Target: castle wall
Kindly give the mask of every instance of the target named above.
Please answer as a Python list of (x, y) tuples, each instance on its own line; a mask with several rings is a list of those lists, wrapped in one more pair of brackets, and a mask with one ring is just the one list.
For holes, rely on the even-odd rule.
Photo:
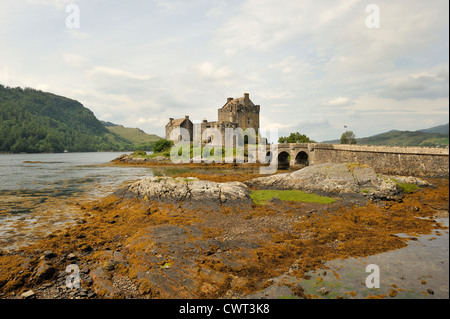
[(180, 141), (173, 136), (180, 136), (180, 128), (183, 128), (187, 130), (189, 134), (189, 141), (193, 141), (193, 124), (189, 119), (188, 117), (184, 122), (179, 125), (167, 125), (166, 128), (166, 139), (169, 140), (174, 140), (172, 141), (176, 142)]
[(260, 111), (260, 105), (254, 105), (250, 99), (249, 94), (245, 93), (244, 95), (244, 99), (240, 98), (236, 104), (230, 97), (227, 101), (228, 105), (218, 110), (218, 123), (233, 122), (238, 124), (236, 125), (244, 130), (248, 128), (252, 128), (258, 131), (260, 127), (259, 115)]
[(192, 143), (193, 139), (193, 128), (194, 130), (193, 123), (189, 120), (187, 120), (183, 123), (182, 127), (184, 127), (189, 133), (189, 139)]
[(174, 126), (167, 125), (165, 128), (166, 132), (166, 139), (169, 140), (171, 139), (171, 134), (174, 128)]

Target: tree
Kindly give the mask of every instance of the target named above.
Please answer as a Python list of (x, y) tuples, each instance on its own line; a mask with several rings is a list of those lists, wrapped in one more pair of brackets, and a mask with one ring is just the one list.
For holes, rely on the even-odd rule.
[(161, 139), (153, 143), (153, 150), (155, 153), (159, 153), (167, 150), (175, 144), (171, 141), (165, 139)]
[(353, 131), (347, 131), (343, 133), (340, 139), (342, 145), (343, 144), (357, 144), (357, 142), (355, 134), (354, 135)]
[(291, 134), (287, 137), (280, 137), (278, 141), (280, 143), (315, 143), (315, 142), (305, 135), (301, 134), (298, 132), (294, 133), (289, 133)]

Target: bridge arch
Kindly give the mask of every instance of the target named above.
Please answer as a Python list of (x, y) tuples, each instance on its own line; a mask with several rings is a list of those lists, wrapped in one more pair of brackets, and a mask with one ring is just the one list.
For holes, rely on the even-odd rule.
[(301, 165), (308, 166), (309, 164), (309, 157), (308, 153), (304, 151), (299, 151), (301, 152), (298, 152), (295, 158), (295, 164), (297, 165)]
[(290, 155), (288, 152), (284, 151), (283, 151), (278, 154), (278, 169), (285, 170), (290, 168)]

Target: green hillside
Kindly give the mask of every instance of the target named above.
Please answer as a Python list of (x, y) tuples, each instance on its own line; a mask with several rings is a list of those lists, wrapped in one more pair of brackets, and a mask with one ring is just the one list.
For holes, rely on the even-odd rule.
[[(388, 132), (375, 135), (363, 138), (357, 138), (357, 143), (361, 145), (374, 145), (397, 146), (411, 146), (434, 147), (447, 147), (449, 144), (449, 123), (437, 126), (431, 128), (414, 131), (404, 131), (392, 130)], [(340, 144), (340, 139), (324, 141), (321, 143)]]
[(420, 130), (418, 130), (418, 131), (426, 133), (434, 133), (449, 134), (449, 123), (443, 125), (441, 125), (426, 129)]
[(138, 128), (130, 128), (108, 122), (102, 122), (109, 131), (122, 137), (134, 144), (136, 149), (144, 150), (147, 151), (152, 150), (153, 143), (161, 139), (162, 138), (158, 136), (153, 134), (148, 134)]
[(66, 150), (70, 152), (101, 151), (118, 151), (134, 149), (132, 143), (116, 134), (107, 130), (91, 111), (78, 102), (74, 100), (29, 88), (11, 88), (0, 85), (0, 152), (9, 152), (16, 153), (25, 152), (29, 153), (46, 152), (62, 152)]
[(443, 147), (449, 144), (449, 135), (440, 133), (428, 133), (417, 131), (393, 131), (369, 137), (357, 139), (359, 144), (366, 145), (375, 145), (398, 146), (415, 146), (438, 147)]

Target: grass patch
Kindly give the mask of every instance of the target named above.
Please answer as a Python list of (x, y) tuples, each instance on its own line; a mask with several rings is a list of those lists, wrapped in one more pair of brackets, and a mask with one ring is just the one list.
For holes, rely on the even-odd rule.
[(117, 125), (119, 126), (108, 126), (107, 128), (109, 131), (114, 133), (128, 140), (134, 144), (136, 145), (143, 144), (152, 144), (157, 141), (161, 139), (159, 136), (152, 134), (148, 134), (141, 130), (137, 128), (128, 128), (121, 126)]
[(144, 157), (148, 158), (155, 158), (159, 156), (163, 157), (167, 157), (170, 158), (170, 149), (169, 151), (165, 151), (157, 153), (153, 153)]
[(151, 158), (151, 159), (155, 158), (159, 156), (166, 157), (170, 158), (170, 151), (165, 151), (157, 153), (148, 154), (147, 155), (145, 151), (136, 151), (130, 156), (133, 158)]
[(308, 193), (298, 190), (256, 190), (251, 192), (250, 196), (256, 205), (265, 205), (270, 200), (275, 197), (281, 200), (288, 201), (292, 201), (314, 203), (320, 203), (327, 204), (335, 202), (335, 199), (328, 197), (321, 196), (314, 194)]
[(402, 189), (405, 194), (411, 193), (416, 190), (420, 188), (415, 184), (404, 183), (396, 182), (397, 185)]

